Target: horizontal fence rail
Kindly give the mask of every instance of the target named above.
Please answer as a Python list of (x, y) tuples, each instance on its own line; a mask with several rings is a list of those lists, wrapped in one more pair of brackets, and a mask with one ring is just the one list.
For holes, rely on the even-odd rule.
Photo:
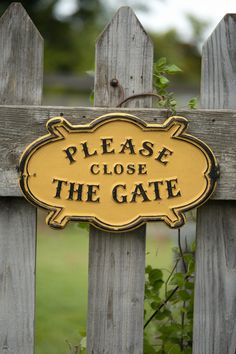
[[(171, 115), (169, 111), (156, 109), (102, 108), (97, 107), (93, 108), (82, 107), (78, 108), (34, 106), (0, 106), (0, 122), (1, 126), (0, 137), (1, 142), (0, 147), (0, 153), (6, 157), (2, 162), (0, 169), (0, 195), (5, 196), (21, 196), (17, 181), (17, 167), (19, 162), (19, 158), (25, 147), (35, 139), (47, 133), (46, 127), (46, 123), (49, 118), (62, 115), (73, 124), (86, 124), (98, 117), (107, 113), (124, 112), (134, 115), (150, 123), (162, 123), (165, 119)], [(231, 142), (236, 141), (236, 111), (230, 110), (178, 110), (176, 115), (185, 116), (189, 121), (189, 127), (187, 131), (205, 142), (211, 147), (217, 158), (220, 165), (220, 177), (216, 191), (211, 199), (229, 200), (236, 199), (236, 166), (235, 162), (236, 150), (236, 144)], [(231, 129), (225, 129), (228, 125)], [(13, 135), (14, 130), (14, 139), (12, 139)]]

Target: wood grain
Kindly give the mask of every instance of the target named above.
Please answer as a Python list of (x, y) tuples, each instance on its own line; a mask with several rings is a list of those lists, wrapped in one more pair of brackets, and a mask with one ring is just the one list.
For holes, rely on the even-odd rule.
[[(36, 237), (36, 209), (20, 198), (0, 198), (0, 353), (9, 354), (34, 354), (34, 324), (35, 302), (35, 259)], [(0, 104), (39, 104), (41, 98), (43, 41), (24, 9), (19, 3), (12, 3), (0, 20)], [(14, 145), (14, 134), (19, 126), (27, 125), (23, 116), (16, 116), (16, 126), (11, 132)], [(1, 151), (1, 161), (7, 160), (10, 152), (6, 149)], [(1, 125), (8, 127), (7, 114)], [(4, 184), (8, 184), (9, 179), (5, 175)], [(27, 122), (29, 129), (32, 121), (31, 117)]]
[[(115, 112), (126, 112), (137, 116), (148, 122), (154, 122), (161, 123), (169, 116), (169, 112), (165, 110), (149, 109), (143, 109), (139, 108), (135, 109), (99, 108), (81, 108), (56, 107), (22, 106), (0, 106), (0, 156), (3, 156), (0, 167), (0, 195), (7, 196), (21, 195), (17, 182), (17, 167), (19, 160), (21, 154), (27, 145), (37, 138), (46, 134), (46, 123), (49, 118), (63, 114), (65, 118), (74, 124), (85, 124), (98, 117), (104, 114)], [(230, 200), (236, 199), (236, 165), (235, 161), (236, 151), (236, 117), (236, 111), (228, 110), (181, 110), (176, 113), (189, 119), (189, 124), (188, 132), (202, 140), (210, 146), (214, 152), (220, 165), (220, 171), (221, 175), (219, 180), (217, 189), (212, 198)]]
[(134, 232), (124, 233), (122, 235), (109, 233), (103, 233), (99, 230), (95, 228), (91, 228), (89, 254), (90, 254), (89, 267), (89, 305), (87, 322), (88, 324), (88, 330), (87, 334), (88, 342), (87, 353), (110, 353), (119, 354), (130, 353), (134, 354), (142, 353), (143, 317), (144, 286), (145, 246), (145, 225)]
[[(194, 343), (193, 350), (194, 354), (235, 354), (236, 350), (236, 246), (236, 205), (235, 201), (212, 201), (198, 210), (197, 225), (197, 246), (196, 269), (195, 301), (194, 312)], [(203, 56), (201, 96), (203, 108), (236, 108), (235, 94), (236, 90), (236, 64), (235, 60), (236, 48), (236, 15), (226, 15), (204, 45)], [(228, 150), (232, 151), (235, 144), (235, 139), (227, 139)], [(235, 126), (225, 126), (226, 131), (235, 131)], [(233, 182), (230, 189), (233, 196), (235, 187)], [(213, 135), (218, 130), (214, 126)], [(230, 165), (235, 166), (233, 159)], [(224, 161), (228, 160), (225, 154)], [(224, 136), (223, 129), (221, 133)]]
[[(0, 43), (1, 56), (0, 65), (1, 80), (0, 81), (1, 104), (41, 104), (43, 75), (42, 72), (43, 50), (41, 43), (42, 43), (42, 39), (38, 31), (34, 26), (31, 20), (22, 6), (18, 3), (13, 3), (3, 15), (0, 19), (0, 26), (1, 30)], [(7, 67), (11, 70), (6, 70)]]
[[(90, 227), (89, 268), (89, 288), (87, 334), (87, 354), (141, 354), (143, 350), (143, 331), (145, 260), (145, 226), (131, 232), (112, 234)], [(116, 106), (120, 100), (127, 96), (152, 89), (152, 74), (153, 50), (150, 40), (130, 8), (124, 7), (119, 9), (98, 40), (96, 48), (95, 104), (99, 106)], [(149, 106), (151, 102), (150, 98), (128, 103), (132, 107)], [(118, 86), (111, 86), (111, 80), (118, 80)]]
[[(127, 7), (121, 7), (99, 37), (96, 47), (96, 64), (95, 87), (95, 106), (106, 107), (116, 107), (120, 101), (129, 96), (146, 92), (152, 92), (152, 77), (153, 55), (153, 46), (148, 36), (132, 10)], [(151, 98), (144, 98), (127, 103), (127, 107), (150, 107), (152, 102)], [(118, 86), (111, 86), (111, 80), (118, 80)]]
[(34, 287), (35, 281), (35, 239), (36, 227), (35, 223), (36, 217), (35, 210), (31, 205), (21, 198), (6, 198), (0, 197), (0, 285), (0, 353), (8, 354), (32, 354), (34, 349), (34, 319), (35, 305), (34, 301), (35, 291)]

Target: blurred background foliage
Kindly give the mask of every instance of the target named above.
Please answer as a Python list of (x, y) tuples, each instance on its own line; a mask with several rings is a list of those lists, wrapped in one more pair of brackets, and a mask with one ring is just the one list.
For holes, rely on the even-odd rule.
[[(47, 103), (58, 104), (55, 100), (51, 102), (48, 98), (52, 93), (60, 95), (60, 104), (73, 104), (74, 102), (63, 100), (61, 96), (71, 94), (84, 96), (82, 103), (88, 105), (90, 101), (87, 99), (89, 91), (93, 89), (93, 78), (85, 73), (94, 71), (94, 65), (95, 43), (98, 36), (119, 6), (119, 1), (93, 0), (75, 0), (73, 10), (69, 12), (63, 10), (62, 4), (69, 0), (23, 0), (21, 2), (44, 38), (45, 44), (45, 95), (43, 103)], [(177, 75), (172, 81), (173, 89), (178, 91), (181, 96), (187, 95), (189, 97), (198, 94), (199, 87), (200, 67), (200, 44), (202, 40), (202, 36), (208, 24), (198, 19), (192, 15), (186, 15), (188, 20), (191, 25), (191, 37), (188, 42), (184, 41), (174, 28), (162, 33), (149, 33), (152, 39), (154, 45), (155, 61), (161, 57), (167, 57), (168, 61), (177, 64), (182, 70), (181, 75)], [(152, 10), (148, 3), (141, 0), (130, 0), (125, 2), (135, 10), (147, 12)], [(0, 3), (0, 13), (1, 15), (12, 1), (2, 0)], [(82, 102), (77, 97), (75, 100), (78, 104)], [(156, 0), (157, 2), (166, 0)]]
[[(95, 39), (105, 22), (107, 12), (101, 1), (97, 0), (79, 0), (77, 10), (73, 13), (69, 15), (58, 12), (57, 10), (60, 0), (24, 0), (19, 2), (21, 2), (36, 26), (44, 39), (45, 43), (45, 73), (57, 72), (64, 73), (82, 73), (94, 67), (94, 45)], [(1, 13), (5, 10), (12, 1), (2, 0), (0, 3), (0, 9)]]

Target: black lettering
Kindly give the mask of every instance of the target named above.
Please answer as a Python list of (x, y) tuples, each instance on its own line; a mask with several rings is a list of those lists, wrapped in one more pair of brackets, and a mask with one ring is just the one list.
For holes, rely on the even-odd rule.
[(114, 173), (118, 175), (122, 174), (124, 172), (124, 168), (123, 165), (119, 164), (116, 164), (114, 167)]
[[(71, 182), (70, 181), (69, 194), (69, 195), (67, 199), (69, 200), (73, 200), (82, 201), (82, 194), (83, 188), (83, 184), (78, 184), (75, 190), (75, 183)], [(75, 200), (74, 197), (75, 192), (77, 194), (77, 198)]]
[(103, 174), (106, 175), (111, 175), (112, 173), (112, 171), (109, 171), (108, 166), (107, 164), (104, 164), (103, 169)]
[(73, 155), (77, 152), (77, 148), (75, 146), (71, 146), (67, 148), (68, 149), (63, 150), (66, 154), (67, 155), (66, 158), (68, 158), (70, 162), (71, 165), (73, 163), (77, 161), (73, 158)]
[(96, 155), (97, 155), (97, 151), (95, 149), (93, 152), (89, 152), (89, 151), (88, 147), (87, 142), (83, 142), (85, 143), (81, 143), (83, 149), (84, 155), (85, 158), (90, 157)]
[(57, 182), (58, 182), (57, 184), (56, 193), (54, 197), (55, 198), (59, 198), (59, 199), (61, 198), (61, 194), (62, 184), (65, 183), (63, 184), (67, 185), (67, 181), (65, 181), (57, 179), (54, 178), (52, 182), (52, 183)]
[(109, 149), (111, 146), (112, 141), (113, 143), (113, 139), (111, 138), (103, 138), (101, 139), (102, 143), (102, 148), (103, 150), (102, 154), (114, 154), (115, 152), (115, 150), (114, 149), (110, 150)]
[(118, 184), (120, 185), (117, 185), (113, 188), (112, 193), (113, 200), (117, 202), (118, 203), (127, 203), (127, 196), (125, 195), (120, 195), (121, 199), (118, 199), (118, 188), (122, 188), (122, 189), (126, 190), (126, 185)]
[(141, 155), (146, 157), (154, 155), (153, 154), (153, 148), (154, 144), (149, 141), (144, 141), (142, 145), (143, 149), (140, 149), (139, 152)]
[[(90, 172), (95, 175), (98, 175), (100, 172), (99, 165), (97, 164), (92, 164), (90, 168)], [(97, 169), (95, 172), (95, 167)]]
[(134, 148), (135, 146), (133, 144), (132, 139), (126, 139), (125, 143), (123, 144), (121, 144), (122, 148), (119, 153), (125, 153), (126, 150), (129, 150), (129, 154), (136, 154)]
[(177, 178), (174, 179), (166, 180), (168, 195), (168, 199), (171, 198), (177, 197), (182, 195), (181, 194), (180, 190), (177, 191), (175, 195), (174, 192), (175, 190), (176, 192), (176, 184), (178, 183)]
[(161, 198), (160, 196), (159, 185), (163, 185), (163, 181), (151, 181), (150, 183), (149, 181), (149, 186), (153, 186), (152, 185), (154, 186), (154, 190), (155, 198), (154, 200), (160, 200)]
[(138, 174), (141, 175), (147, 174), (146, 165), (147, 164), (139, 164), (138, 167)]
[(135, 172), (135, 168), (134, 164), (128, 164), (127, 167), (127, 174), (129, 175), (133, 175)]
[(157, 160), (165, 165), (169, 162), (167, 160), (163, 160), (163, 158), (167, 158), (169, 156), (173, 154), (173, 151), (172, 151), (165, 147), (163, 147), (163, 148), (160, 152), (159, 150), (159, 154), (156, 158), (156, 160)]
[(140, 196), (142, 196), (143, 199), (142, 202), (150, 201), (150, 200), (147, 195), (147, 191), (145, 191), (142, 185), (142, 183), (135, 185), (135, 189), (132, 193), (133, 195), (131, 201), (132, 202), (136, 202), (136, 198)]
[[(99, 185), (88, 185), (87, 200), (87, 202), (99, 202), (100, 200), (101, 199), (97, 196), (97, 192), (100, 188), (100, 186)], [(98, 197), (95, 199), (93, 199), (93, 197)]]

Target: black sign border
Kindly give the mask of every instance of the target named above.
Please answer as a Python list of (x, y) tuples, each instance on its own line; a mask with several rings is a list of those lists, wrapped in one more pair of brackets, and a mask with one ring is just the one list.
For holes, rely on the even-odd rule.
[[(63, 117), (59, 117), (51, 118), (47, 123), (48, 134), (36, 140), (25, 149), (20, 160), (19, 171), (20, 175), (19, 180), (19, 184), (24, 196), (29, 202), (35, 206), (40, 207), (49, 211), (46, 221), (52, 228), (62, 229), (66, 225), (68, 221), (88, 222), (101, 230), (111, 232), (127, 232), (139, 227), (147, 222), (159, 221), (163, 221), (169, 226), (173, 228), (180, 228), (185, 222), (185, 217), (183, 213), (194, 208), (201, 206), (208, 200), (213, 193), (216, 187), (216, 183), (219, 176), (219, 166), (215, 157), (211, 149), (203, 142), (199, 139), (189, 134), (185, 133), (188, 125), (188, 120), (180, 116), (170, 116), (163, 124), (151, 123), (147, 123), (138, 117), (128, 114), (119, 112), (104, 115), (96, 119), (85, 125), (72, 125)], [(113, 225), (102, 222), (98, 218), (90, 216), (83, 217), (77, 216), (65, 216), (63, 225), (52, 222), (56, 216), (64, 209), (59, 207), (54, 207), (43, 202), (34, 197), (29, 188), (27, 181), (29, 176), (27, 168), (27, 162), (31, 155), (43, 145), (59, 140), (64, 138), (56, 128), (58, 126), (63, 126), (68, 132), (73, 131), (92, 132), (102, 125), (114, 120), (127, 121), (139, 126), (143, 131), (158, 130), (168, 130), (172, 124), (180, 123), (179, 128), (172, 137), (172, 138), (189, 142), (200, 148), (210, 162), (204, 174), (207, 181), (207, 185), (203, 194), (193, 202), (183, 206), (171, 209), (179, 220), (173, 226), (170, 220), (166, 215), (152, 216), (139, 216), (127, 224), (118, 227)]]

